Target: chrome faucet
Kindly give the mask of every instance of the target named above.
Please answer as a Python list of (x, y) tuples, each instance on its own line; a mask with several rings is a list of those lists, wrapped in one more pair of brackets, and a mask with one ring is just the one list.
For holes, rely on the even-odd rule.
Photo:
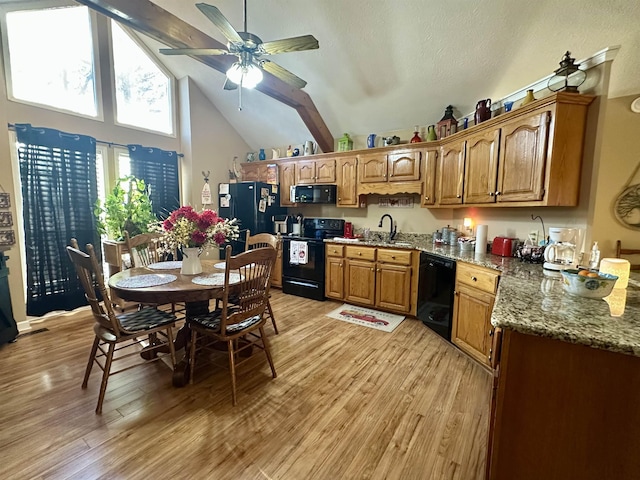
[(390, 224), (389, 239), (390, 243), (395, 237), (397, 232), (397, 228), (398, 227), (394, 228), (394, 223), (392, 218), (390, 214), (384, 214), (381, 218), (378, 227), (380, 228), (382, 227), (384, 218), (387, 217), (390, 219)]

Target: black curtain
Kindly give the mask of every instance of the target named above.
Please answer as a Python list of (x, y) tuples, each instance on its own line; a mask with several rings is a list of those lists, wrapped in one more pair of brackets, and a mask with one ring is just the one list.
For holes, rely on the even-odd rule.
[(93, 211), (98, 196), (96, 170), (96, 140), (92, 137), (65, 133), (54, 129), (33, 127), (29, 124), (17, 124), (16, 129), (23, 201), (26, 251), (27, 283), (27, 314), (37, 316), (56, 310), (70, 310), (87, 304), (82, 287), (66, 252), (66, 247), (72, 237), (76, 237), (83, 250), (86, 243), (92, 243), (100, 256), (100, 240)]
[(180, 207), (178, 164), (178, 156), (176, 151), (167, 151), (157, 148), (145, 147), (141, 145), (128, 145), (131, 169), (131, 174), (137, 178), (144, 180), (149, 190), (153, 213), (160, 219), (165, 219), (174, 210)]

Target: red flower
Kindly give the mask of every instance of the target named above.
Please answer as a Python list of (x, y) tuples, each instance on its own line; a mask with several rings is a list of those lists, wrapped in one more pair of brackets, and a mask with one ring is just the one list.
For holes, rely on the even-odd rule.
[(224, 233), (219, 232), (214, 234), (214, 242), (215, 240), (216, 244), (221, 245), (225, 243), (226, 239), (226, 237)]
[(202, 231), (197, 230), (192, 233), (191, 237), (194, 243), (195, 243), (199, 246), (201, 246), (206, 240), (206, 233)]
[(172, 223), (170, 219), (166, 219), (163, 223), (163, 227), (165, 231), (170, 231), (174, 228), (174, 224)]

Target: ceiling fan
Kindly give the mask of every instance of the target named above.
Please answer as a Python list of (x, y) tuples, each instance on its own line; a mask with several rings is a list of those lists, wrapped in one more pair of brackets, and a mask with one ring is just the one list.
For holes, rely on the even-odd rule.
[(307, 35), (272, 41), (264, 42), (257, 36), (247, 31), (247, 0), (243, 1), (244, 32), (237, 32), (217, 7), (202, 3), (195, 4), (197, 8), (218, 28), (228, 41), (227, 49), (195, 48), (160, 49), (160, 53), (167, 55), (235, 55), (239, 59), (226, 72), (227, 77), (223, 89), (230, 90), (236, 89), (239, 85), (246, 88), (253, 88), (263, 80), (262, 70), (266, 71), (285, 82), (297, 88), (302, 88), (308, 83), (271, 60), (261, 57), (275, 54), (315, 49), (320, 48), (317, 39), (311, 35)]

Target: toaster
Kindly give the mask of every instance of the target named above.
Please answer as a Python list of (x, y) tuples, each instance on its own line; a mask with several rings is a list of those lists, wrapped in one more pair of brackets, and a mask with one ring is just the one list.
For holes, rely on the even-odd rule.
[(510, 257), (514, 255), (515, 247), (516, 249), (517, 240), (516, 238), (502, 237), (495, 237), (492, 244), (491, 253), (495, 255), (506, 257)]

